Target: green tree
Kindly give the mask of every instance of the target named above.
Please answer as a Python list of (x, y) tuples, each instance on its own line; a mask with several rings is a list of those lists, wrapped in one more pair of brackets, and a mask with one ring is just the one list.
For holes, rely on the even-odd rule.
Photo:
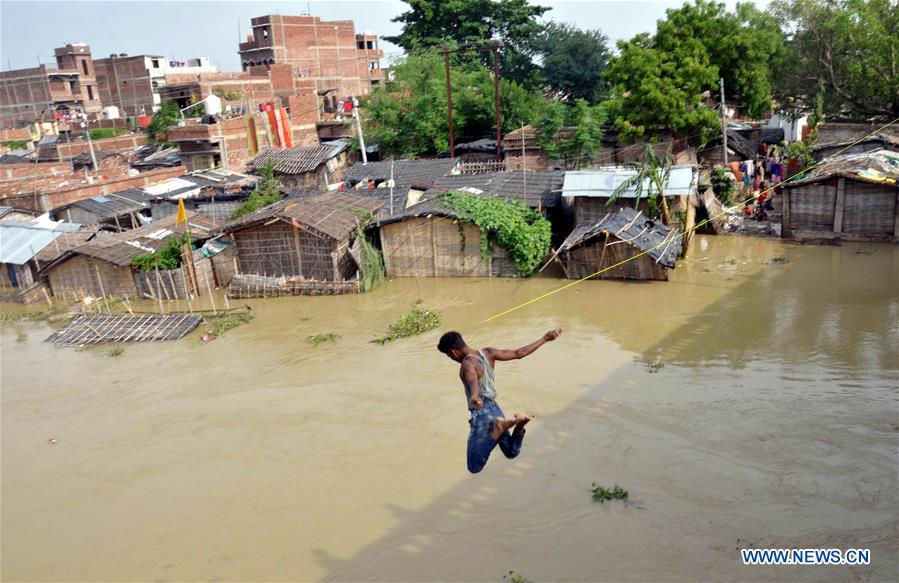
[(644, 196), (647, 200), (652, 213), (657, 213), (657, 209), (661, 208), (663, 222), (667, 225), (671, 223), (670, 213), (664, 193), (667, 188), (673, 163), (669, 150), (665, 157), (660, 158), (652, 145), (647, 144), (642, 151), (640, 162), (633, 166), (637, 171), (635, 175), (625, 180), (614, 190), (609, 198), (608, 204), (612, 204), (627, 190), (634, 189), (636, 194), (635, 203), (635, 209)]
[[(448, 137), (447, 101), (443, 58), (439, 54), (412, 54), (394, 68), (394, 81), (378, 87), (363, 99), (365, 130), (371, 142), (378, 143), (382, 152), (388, 155), (425, 155), (447, 150), (449, 146)], [(491, 72), (476, 60), (456, 60), (451, 69), (451, 83), (453, 94), (454, 137), (458, 141), (493, 135), (495, 130), (494, 87)], [(501, 129), (506, 132), (534, 120), (541, 114), (545, 101), (540, 94), (526, 89), (512, 81), (501, 79), (500, 83), (502, 124)]]
[(259, 179), (254, 190), (241, 205), (241, 206), (232, 213), (231, 219), (236, 219), (266, 206), (279, 202), (282, 198), (282, 193), (283, 185), (274, 176), (274, 169), (275, 165), (273, 161), (269, 160), (263, 166), (258, 169)]
[[(550, 8), (530, 4), (525, 0), (404, 0), (409, 9), (392, 20), (403, 25), (400, 35), (384, 37), (387, 41), (397, 44), (408, 52), (453, 44), (457, 45), (474, 44), (486, 45), (489, 41), (501, 42), (501, 69), (504, 77), (520, 82), (532, 80), (536, 67), (531, 60), (534, 43), (542, 28), (537, 19)], [(490, 65), (489, 51), (481, 54), (482, 63)]]
[(706, 141), (718, 132), (720, 126), (717, 113), (703, 104), (703, 93), (718, 81), (717, 69), (710, 63), (704, 47), (697, 39), (671, 47), (660, 48), (652, 37), (644, 33), (627, 42), (619, 42), (620, 55), (611, 60), (607, 77), (612, 87), (613, 96), (607, 104), (609, 113), (623, 138), (632, 140), (647, 134), (651, 135), (660, 127), (669, 128), (675, 135), (684, 136), (699, 134), (702, 141)]
[(159, 110), (154, 113), (145, 131), (150, 142), (156, 142), (158, 136), (164, 133), (168, 128), (177, 124), (181, 119), (180, 110), (176, 102), (168, 101), (163, 103)]
[(555, 160), (564, 159), (567, 167), (579, 168), (591, 162), (599, 154), (603, 132), (603, 125), (607, 118), (604, 105), (592, 106), (584, 99), (579, 99), (570, 107), (559, 101), (553, 101), (546, 106), (543, 114), (535, 124), (536, 138), (541, 147), (548, 157)]
[(704, 88), (717, 95), (718, 77), (723, 77), (728, 100), (736, 104), (740, 112), (752, 118), (762, 117), (770, 111), (775, 68), (781, 61), (784, 51), (784, 39), (777, 20), (748, 3), (738, 3), (734, 12), (727, 11), (723, 3), (704, 0), (696, 0), (694, 4), (685, 4), (681, 8), (667, 10), (665, 19), (658, 22), (655, 38), (655, 47), (670, 52), (677, 51), (680, 46), (698, 41), (706, 51), (709, 64), (717, 69), (715, 82)]
[(659, 20), (655, 34), (641, 34), (626, 42), (619, 42), (619, 55), (611, 60), (607, 79), (614, 89), (610, 110), (620, 131), (629, 139), (652, 133), (659, 127), (669, 128), (678, 136), (697, 135), (704, 141), (719, 131), (718, 114), (704, 103), (708, 97), (717, 98), (719, 78), (724, 79), (728, 100), (734, 102), (742, 113), (752, 117), (761, 117), (771, 110), (773, 83), (785, 54), (783, 37), (776, 19), (748, 4), (738, 4), (734, 12), (727, 11), (723, 3), (697, 0), (678, 9), (668, 9), (665, 19)]
[(899, 9), (894, 0), (778, 0), (771, 5), (773, 16), (782, 21), (789, 32), (786, 57), (778, 74), (775, 95), (781, 109), (792, 114), (808, 113), (815, 105), (820, 81), (825, 114), (850, 117), (892, 119), (899, 117)]
[(545, 27), (539, 39), (537, 52), (542, 58), (542, 75), (547, 88), (556, 93), (561, 99), (573, 101), (583, 99), (594, 105), (604, 99), (607, 93), (607, 85), (603, 75), (607, 67), (611, 55), (607, 38), (600, 30), (582, 30), (572, 25), (550, 22)]

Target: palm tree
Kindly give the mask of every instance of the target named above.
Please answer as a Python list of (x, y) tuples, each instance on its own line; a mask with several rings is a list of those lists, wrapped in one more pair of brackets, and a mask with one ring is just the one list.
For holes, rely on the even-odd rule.
[[(651, 144), (646, 144), (643, 150), (639, 164), (633, 164), (627, 165), (637, 170), (637, 174), (625, 180), (614, 190), (609, 198), (608, 204), (612, 204), (626, 191), (632, 189), (636, 192), (635, 208), (639, 206), (640, 200), (646, 196), (651, 210), (661, 207), (663, 223), (668, 226), (671, 222), (670, 212), (664, 192), (667, 187), (673, 163), (670, 147), (664, 158), (660, 158)], [(661, 198), (661, 205), (658, 204)]]

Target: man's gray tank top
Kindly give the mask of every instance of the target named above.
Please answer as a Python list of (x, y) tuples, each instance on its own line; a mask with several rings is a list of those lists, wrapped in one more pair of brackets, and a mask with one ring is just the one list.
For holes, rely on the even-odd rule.
[[(480, 359), (484, 369), (484, 374), (478, 379), (480, 396), (482, 401), (496, 399), (496, 391), (494, 385), (494, 371), (482, 350), (479, 350), (477, 355), (473, 354), (469, 354), (464, 358), (472, 357), (476, 357)], [(469, 406), (471, 409), (471, 392), (467, 384), (463, 381), (465, 391)]]

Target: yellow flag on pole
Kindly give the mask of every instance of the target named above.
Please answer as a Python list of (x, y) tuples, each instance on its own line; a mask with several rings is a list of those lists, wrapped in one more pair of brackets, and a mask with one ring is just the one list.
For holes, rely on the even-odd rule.
[(184, 200), (182, 197), (178, 202), (178, 209), (176, 219), (176, 225), (183, 223), (187, 223), (187, 216), (186, 209), (184, 204)]

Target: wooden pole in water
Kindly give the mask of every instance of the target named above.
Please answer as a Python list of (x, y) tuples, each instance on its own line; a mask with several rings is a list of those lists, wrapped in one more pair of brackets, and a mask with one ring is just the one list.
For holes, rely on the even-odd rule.
[[(156, 292), (160, 313), (162, 315), (164, 315), (164, 310), (162, 300), (162, 294), (159, 288), (159, 282), (158, 269), (156, 269), (157, 281), (157, 288)], [(149, 282), (152, 288), (152, 283)]]
[(123, 294), (123, 300), (130, 315), (134, 316), (134, 313), (130, 304), (127, 294)]
[(111, 315), (111, 311), (109, 307), (108, 301), (106, 299), (106, 294), (102, 279), (100, 275), (99, 269), (96, 263), (94, 263), (95, 272), (97, 277), (101, 292), (103, 300), (106, 305), (107, 312)]
[(192, 305), (192, 295), (191, 291), (188, 286), (187, 281), (185, 274), (186, 265), (184, 265), (180, 271), (184, 285), (187, 298), (188, 306), (189, 313), (193, 314)]
[(210, 299), (214, 314), (217, 315), (217, 312), (214, 300), (214, 295), (209, 285), (208, 272), (204, 271), (204, 278), (206, 285), (207, 291), (210, 295)]
[(229, 298), (227, 294), (224, 294), (224, 301), (226, 309), (226, 310), (230, 311), (231, 307), (230, 308), (230, 303)]
[(46, 300), (51, 307), (52, 307), (53, 304), (48, 292), (47, 291), (46, 287), (41, 286), (41, 289), (44, 295)]

